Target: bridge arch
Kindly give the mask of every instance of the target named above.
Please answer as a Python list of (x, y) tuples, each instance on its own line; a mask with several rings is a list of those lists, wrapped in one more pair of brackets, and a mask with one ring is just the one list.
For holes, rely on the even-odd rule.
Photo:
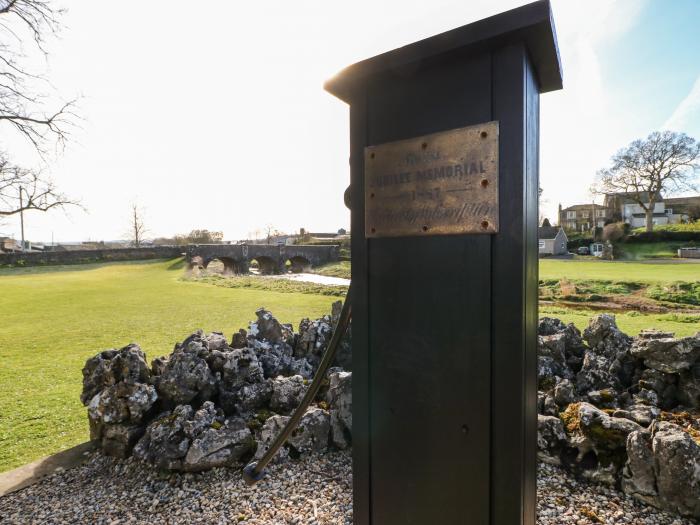
[(312, 262), (307, 258), (301, 255), (297, 255), (288, 258), (285, 263), (288, 270), (292, 273), (302, 273), (310, 271), (312, 266)]
[(259, 274), (263, 275), (267, 275), (280, 273), (280, 269), (278, 263), (274, 258), (264, 255), (257, 255), (250, 260), (250, 266), (253, 267), (257, 266)]
[(228, 275), (246, 273), (248, 272), (248, 266), (247, 261), (223, 256), (217, 256), (204, 261), (203, 268), (207, 270), (211, 273), (220, 273), (224, 275)]

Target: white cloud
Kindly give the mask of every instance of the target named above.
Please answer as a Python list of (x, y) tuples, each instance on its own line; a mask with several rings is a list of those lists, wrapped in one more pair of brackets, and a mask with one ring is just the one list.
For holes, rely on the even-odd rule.
[(676, 131), (692, 133), (695, 132), (700, 132), (700, 77), (699, 75), (686, 97), (680, 102), (671, 115), (662, 126), (662, 128)]

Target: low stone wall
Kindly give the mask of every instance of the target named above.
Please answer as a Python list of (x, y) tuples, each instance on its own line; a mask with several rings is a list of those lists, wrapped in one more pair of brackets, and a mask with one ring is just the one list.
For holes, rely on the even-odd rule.
[(637, 500), (689, 517), (700, 518), (700, 332), (693, 337), (675, 338), (672, 333), (647, 330), (632, 338), (619, 331), (613, 315), (603, 314), (593, 318), (582, 335), (573, 324), (566, 325), (557, 319), (543, 318), (539, 324), (538, 360), (538, 456), (541, 461), (562, 466), (591, 481), (618, 487)]
[(700, 259), (700, 248), (678, 248), (678, 258), (695, 258)]
[(184, 247), (172, 246), (158, 246), (156, 247), (107, 249), (91, 250), (56, 251), (17, 253), (6, 253), (0, 254), (0, 266), (35, 266), (46, 265), (79, 264), (101, 262), (172, 258), (181, 256), (184, 251)]

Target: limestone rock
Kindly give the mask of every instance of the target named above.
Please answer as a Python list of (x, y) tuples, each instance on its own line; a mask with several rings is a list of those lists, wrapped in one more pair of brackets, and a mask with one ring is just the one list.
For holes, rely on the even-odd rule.
[(319, 452), (325, 450), (328, 446), (330, 426), (330, 412), (314, 406), (308, 408), (302, 417), (298, 426), (294, 430), (289, 438), (288, 442), (297, 454), (302, 454), (312, 452)]
[(263, 369), (256, 353), (252, 348), (241, 348), (230, 351), (226, 355), (226, 359), (223, 365), (223, 384), (225, 389), (231, 391), (235, 390), (246, 385), (262, 382), (264, 378)]
[(566, 353), (566, 333), (560, 332), (555, 334), (543, 336), (538, 336), (538, 379), (541, 387), (547, 391), (553, 384), (554, 377), (569, 379), (573, 378), (573, 373), (567, 364)]
[(193, 417), (193, 411), (190, 405), (179, 405), (171, 412), (167, 412), (160, 415), (149, 424), (144, 435), (138, 442), (134, 448), (133, 455), (137, 458), (155, 465), (159, 468), (174, 470), (181, 470), (183, 460), (190, 446), (191, 437), (186, 434), (184, 427), (185, 422)]
[(561, 465), (560, 455), (562, 450), (565, 446), (567, 436), (562, 422), (558, 417), (542, 415), (538, 414), (538, 432), (537, 436), (538, 452), (538, 459), (549, 464)]
[(223, 333), (219, 332), (213, 332), (208, 334), (205, 339), (207, 344), (207, 348), (211, 351), (217, 350), (222, 351), (228, 350), (228, 346), (227, 341)]
[(274, 411), (283, 414), (288, 414), (298, 407), (306, 391), (306, 386), (302, 377), (298, 375), (289, 377), (278, 377), (272, 381), (272, 393), (270, 403), (270, 408)]
[[(254, 456), (256, 460), (261, 459), (279, 433), (285, 426), (289, 420), (289, 416), (275, 415), (268, 418), (262, 426), (257, 437), (258, 446)], [(283, 462), (289, 458), (289, 448), (283, 445), (277, 452), (271, 463)]]
[(567, 434), (568, 446), (578, 452), (575, 457), (568, 458), (568, 465), (583, 477), (590, 480), (612, 485), (616, 483), (619, 477), (620, 471), (627, 458), (625, 451), (628, 434), (643, 428), (629, 419), (612, 417), (589, 403), (581, 402), (570, 405), (561, 415)]
[(83, 390), (81, 396), (81, 401), (85, 406), (102, 390), (119, 382), (140, 383), (149, 383), (151, 374), (145, 359), (145, 355), (139, 346), (135, 344), (131, 344), (119, 350), (114, 349), (104, 351), (92, 358), (87, 360), (82, 371), (83, 377)]
[(134, 446), (144, 433), (145, 428), (141, 425), (110, 424), (112, 425), (104, 425), (102, 433), (101, 446), (103, 453), (109, 456), (117, 457), (122, 459), (128, 457)]
[(247, 331), (243, 329), (238, 329), (240, 330), (232, 335), (232, 341), (230, 346), (234, 349), (247, 347)]
[(650, 431), (638, 431), (630, 434), (627, 443), (627, 451), (629, 458), (624, 470), (622, 481), (622, 487), (625, 492), (640, 500), (658, 507), (690, 517), (700, 518), (700, 445), (686, 432), (680, 427), (670, 422), (655, 421)]
[(558, 383), (555, 387), (553, 396), (554, 400), (559, 407), (565, 407), (574, 402), (576, 399), (575, 385), (568, 379), (564, 379)]
[(293, 359), (293, 350), (291, 346), (286, 343), (277, 343), (273, 344), (267, 341), (262, 341), (254, 340), (252, 345), (257, 355), (262, 367), (265, 378), (273, 378), (279, 375), (288, 375)]
[[(153, 464), (158, 467), (173, 470), (186, 470), (199, 462), (193, 458), (189, 468), (185, 465), (185, 458), (192, 443), (211, 428), (221, 428), (224, 420), (222, 411), (216, 409), (212, 401), (204, 402), (200, 410), (194, 411), (190, 405), (179, 405), (171, 411), (161, 414), (149, 424), (143, 436), (134, 447), (134, 457)], [(204, 455), (192, 457), (201, 459), (208, 455), (204, 451), (214, 452), (203, 443), (199, 445), (199, 451)]]
[(652, 369), (669, 374), (677, 373), (691, 369), (696, 362), (700, 360), (700, 337), (695, 336), (677, 339), (670, 337), (637, 338), (631, 349), (631, 354), (643, 360), (645, 365)]
[(330, 386), (326, 397), (330, 412), (331, 442), (337, 447), (341, 449), (345, 449), (351, 446), (352, 442), (352, 372), (336, 372), (329, 375)]
[(245, 414), (266, 407), (269, 403), (273, 392), (272, 380), (267, 379), (259, 383), (250, 384), (242, 386), (236, 393), (235, 398), (236, 409), (238, 413)]
[(291, 339), (292, 333), (289, 327), (281, 324), (273, 317), (271, 313), (263, 308), (256, 310), (257, 322), (251, 323), (248, 335), (258, 340), (262, 340), (267, 341), (273, 344), (278, 343), (286, 342)]
[(696, 408), (700, 408), (700, 362), (696, 362), (691, 369), (680, 372), (678, 380), (677, 391), (677, 397), (679, 402), (686, 407)]
[(223, 466), (231, 466), (239, 462), (242, 457), (254, 451), (255, 442), (250, 431), (241, 418), (229, 418), (222, 424), (217, 424), (202, 431), (192, 442), (184, 459), (183, 468), (188, 471), (200, 471)]
[(120, 382), (107, 388), (94, 396), (90, 402), (88, 409), (90, 419), (105, 424), (127, 423), (132, 424), (140, 423), (155, 402), (158, 396), (153, 386), (140, 383), (135, 384)]
[(654, 405), (666, 410), (673, 408), (677, 405), (677, 395), (678, 391), (677, 387), (678, 379), (678, 375), (666, 373), (651, 368), (643, 371), (638, 382), (639, 388), (644, 390), (653, 391), (656, 395)]
[(610, 314), (595, 315), (590, 321), (588, 326), (583, 333), (583, 339), (588, 343), (589, 347), (597, 353), (612, 359), (620, 352), (630, 348), (632, 341), (630, 337), (620, 331), (616, 325), (615, 316)]
[(209, 353), (208, 349), (201, 339), (201, 333), (195, 333), (187, 339), (182, 344), (177, 346), (165, 364), (160, 375), (156, 376), (154, 380), (159, 396), (167, 407), (191, 403), (197, 405), (210, 399), (216, 393), (216, 378), (210, 369), (206, 360)]

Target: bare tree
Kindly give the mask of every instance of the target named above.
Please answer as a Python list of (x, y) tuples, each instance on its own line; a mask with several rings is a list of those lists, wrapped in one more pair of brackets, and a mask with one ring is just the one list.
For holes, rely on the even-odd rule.
[(662, 197), (662, 191), (680, 191), (694, 188), (693, 181), (700, 167), (700, 144), (686, 134), (669, 131), (655, 131), (645, 139), (636, 140), (616, 153), (611, 160), (611, 167), (598, 171), (598, 180), (593, 189), (599, 194), (626, 193), (644, 210), (646, 218), (646, 231), (653, 231), (653, 216), (655, 205)]
[(143, 210), (138, 205), (134, 203), (131, 208), (130, 223), (129, 239), (136, 248), (139, 248), (142, 244), (144, 240), (144, 236), (147, 231), (143, 218)]
[(31, 71), (23, 65), (25, 57), (23, 53), (22, 43), (29, 38), (46, 57), (47, 53), (45, 36), (54, 35), (60, 30), (60, 19), (64, 11), (54, 7), (55, 2), (51, 0), (0, 0), (0, 63), (0, 122), (4, 122), (27, 139), (42, 157), (47, 153), (47, 146), (54, 141), (59, 148), (64, 145), (69, 133), (70, 124), (77, 116), (74, 111), (76, 100), (60, 102), (53, 107), (46, 107), (53, 104), (48, 93), (41, 91), (51, 86), (41, 75)]
[(21, 168), (12, 164), (0, 154), (0, 217), (6, 217), (22, 213), (29, 210), (47, 211), (53, 208), (69, 205), (80, 205), (77, 201), (72, 200), (56, 190), (52, 181), (44, 177), (41, 171)]

